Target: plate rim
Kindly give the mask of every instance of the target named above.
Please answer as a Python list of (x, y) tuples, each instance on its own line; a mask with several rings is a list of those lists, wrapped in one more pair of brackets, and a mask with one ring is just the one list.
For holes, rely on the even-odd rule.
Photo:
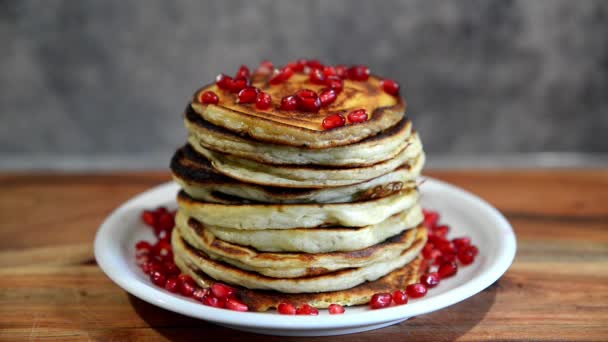
[[(138, 194), (121, 204), (104, 219), (95, 236), (94, 249), (95, 258), (102, 271), (117, 285), (135, 297), (168, 310), (214, 323), (252, 328), (277, 330), (294, 329), (304, 330), (315, 329), (338, 329), (379, 324), (428, 313), (456, 304), (480, 292), (492, 284), (506, 272), (514, 260), (517, 247), (516, 237), (512, 227), (505, 217), (493, 206), (478, 196), (454, 185), (431, 177), (423, 176), (424, 182), (445, 188), (465, 198), (486, 210), (496, 222), (496, 229), (502, 231), (503, 235), (501, 252), (486, 269), (475, 277), (445, 292), (429, 298), (403, 306), (395, 306), (376, 311), (365, 311), (349, 313), (342, 315), (332, 315), (331, 319), (318, 319), (322, 316), (306, 316), (274, 315), (266, 313), (248, 312), (237, 312), (205, 306), (185, 298), (178, 298), (162, 289), (151, 284), (143, 282), (131, 272), (128, 261), (120, 257), (118, 246), (111, 244), (111, 233), (121, 227), (113, 223), (140, 201), (157, 192), (163, 192), (180, 188), (174, 181), (163, 183)], [(113, 266), (116, 262), (124, 264), (119, 268)], [(106, 252), (116, 250), (114, 254)]]

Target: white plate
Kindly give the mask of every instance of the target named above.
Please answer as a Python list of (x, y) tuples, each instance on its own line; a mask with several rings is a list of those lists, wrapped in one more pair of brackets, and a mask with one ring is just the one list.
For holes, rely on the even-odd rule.
[(166, 309), (235, 329), (273, 335), (304, 336), (318, 336), (344, 334), (376, 329), (404, 321), (410, 317), (432, 312), (456, 303), (476, 294), (496, 281), (511, 265), (516, 249), (516, 239), (510, 225), (500, 212), (478, 197), (456, 187), (433, 179), (427, 178), (421, 187), (423, 207), (440, 211), (442, 221), (453, 227), (449, 237), (468, 235), (479, 248), (480, 253), (473, 264), (459, 269), (457, 275), (443, 281), (424, 298), (410, 301), (407, 305), (398, 306), (372, 311), (366, 306), (348, 308), (344, 315), (330, 315), (322, 309), (319, 316), (292, 316), (280, 315), (275, 312), (258, 313), (248, 312), (244, 313), (209, 307), (187, 298), (173, 294), (153, 285), (134, 263), (134, 244), (141, 239), (153, 241), (153, 234), (140, 220), (141, 211), (162, 205), (175, 208), (175, 196), (178, 190), (177, 184), (169, 183), (158, 186), (135, 197), (116, 209), (101, 225), (95, 240), (95, 256), (100, 267), (112, 280), (125, 290), (143, 300)]

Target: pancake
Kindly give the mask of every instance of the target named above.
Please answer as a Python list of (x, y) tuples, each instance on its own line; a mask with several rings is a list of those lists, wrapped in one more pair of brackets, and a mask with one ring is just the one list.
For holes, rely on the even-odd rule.
[[(252, 290), (239, 286), (235, 286), (239, 299), (247, 305), (250, 311), (261, 312), (277, 308), (281, 302), (289, 302), (298, 305), (306, 303), (319, 309), (323, 309), (334, 303), (344, 306), (350, 306), (367, 304), (375, 293), (390, 292), (404, 288), (408, 285), (419, 281), (421, 275), (426, 272), (426, 264), (423, 257), (419, 256), (403, 267), (399, 268), (384, 276), (374, 281), (364, 283), (349, 289), (337, 291), (320, 293), (309, 293), (291, 294), (274, 291)], [(194, 267), (190, 268), (180, 260), (176, 260), (177, 265), (186, 273), (193, 277), (200, 286), (209, 287), (216, 281)]]
[(229, 204), (257, 202), (272, 203), (338, 203), (358, 201), (375, 198), (385, 197), (404, 188), (412, 188), (417, 185), (411, 178), (408, 168), (403, 166), (387, 174), (362, 183), (340, 187), (314, 189), (310, 188), (282, 188), (265, 186), (243, 182), (223, 175), (214, 169), (209, 161), (195, 151), (189, 144), (176, 151), (172, 159), (171, 168), (174, 179), (191, 198), (208, 202)]
[(258, 273), (243, 270), (226, 263), (210, 258), (207, 254), (188, 245), (183, 239), (178, 229), (172, 233), (172, 245), (176, 263), (185, 273), (189, 270), (199, 270), (216, 280), (229, 284), (242, 286), (249, 289), (270, 290), (286, 293), (316, 293), (342, 290), (351, 288), (367, 281), (373, 281), (405, 265), (415, 259), (426, 242), (427, 238), (426, 229), (422, 228), (416, 230), (416, 237), (410, 248), (406, 249), (397, 257), (390, 260), (380, 262), (364, 267), (344, 269), (320, 275), (294, 278), (275, 278), (262, 275)]
[(243, 230), (209, 226), (204, 227), (214, 235), (222, 240), (244, 246), (249, 246), (259, 251), (272, 252), (289, 252), (322, 253), (341, 251), (351, 251), (363, 249), (379, 243), (390, 237), (417, 226), (423, 221), (423, 215), (419, 204), (405, 211), (398, 213), (375, 225), (371, 225), (359, 228), (347, 228), (341, 227), (306, 229)]
[(272, 277), (283, 277), (288, 278), (307, 276), (324, 273), (341, 269), (367, 266), (397, 257), (412, 244), (415, 234), (415, 229), (400, 233), (382, 242), (364, 249), (346, 252), (308, 253), (279, 253), (258, 251), (250, 247), (242, 246), (218, 239), (199, 222), (193, 219), (189, 219), (179, 212), (176, 218), (176, 226), (184, 240), (191, 246), (205, 253), (213, 259), (225, 262), (242, 269), (252, 271)]
[(198, 146), (196, 150), (210, 160), (213, 167), (222, 174), (242, 181), (256, 184), (283, 187), (301, 188), (308, 187), (312, 188), (335, 187), (361, 183), (388, 173), (405, 164), (409, 167), (409, 179), (413, 180), (419, 175), (425, 160), (418, 134), (414, 133), (408, 140), (408, 144), (394, 158), (369, 166), (353, 168), (330, 168), (311, 165), (304, 166), (292, 165), (275, 165), (261, 163), (216, 152)]
[(180, 191), (177, 197), (178, 206), (183, 213), (207, 225), (239, 229), (272, 229), (313, 228), (326, 226), (360, 227), (379, 223), (393, 215), (417, 204), (419, 196), (417, 189), (405, 189), (386, 197), (351, 203), (327, 204), (315, 204), (311, 203), (299, 204), (243, 204), (239, 205), (210, 203), (197, 201), (188, 196), (185, 192)]
[[(403, 119), (405, 111), (405, 102), (399, 97), (393, 97), (382, 90), (380, 78), (372, 76), (365, 82), (344, 80), (344, 88), (334, 103), (316, 113), (310, 113), (295, 111), (286, 111), (278, 109), (281, 99), (287, 95), (291, 95), (304, 88), (319, 92), (324, 86), (308, 83), (308, 75), (296, 73), (287, 82), (277, 85), (270, 85), (267, 78), (253, 79), (252, 85), (272, 96), (272, 106), (266, 110), (257, 110), (254, 104), (237, 104), (234, 95), (220, 89), (214, 84), (201, 88), (194, 94), (191, 105), (195, 112), (208, 122), (238, 134), (248, 136), (256, 140), (283, 145), (313, 148), (323, 148), (348, 145), (377, 134), (395, 125)], [(329, 113), (344, 112), (361, 108), (366, 109), (370, 119), (362, 124), (344, 126), (329, 130), (322, 130), (322, 121)], [(219, 105), (200, 103), (200, 93), (210, 90), (219, 95)]]
[(193, 148), (199, 151), (199, 147), (263, 163), (285, 165), (306, 165), (310, 164), (328, 166), (358, 167), (372, 165), (393, 158), (409, 143), (408, 138), (411, 133), (411, 122), (405, 119), (389, 129), (375, 136), (350, 145), (321, 149), (310, 149), (259, 142), (245, 137), (241, 137), (222, 128), (211, 124), (195, 114), (190, 107), (185, 113), (185, 125), (189, 132), (188, 141)]

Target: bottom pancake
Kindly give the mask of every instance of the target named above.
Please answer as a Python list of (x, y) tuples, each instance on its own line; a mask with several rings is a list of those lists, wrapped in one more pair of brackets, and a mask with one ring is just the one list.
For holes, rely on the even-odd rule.
[[(349, 289), (329, 292), (288, 294), (275, 291), (259, 290), (252, 290), (239, 286), (235, 286), (238, 298), (247, 305), (250, 311), (262, 312), (272, 309), (276, 309), (281, 302), (288, 302), (298, 305), (306, 303), (316, 308), (323, 309), (334, 303), (344, 306), (350, 306), (367, 304), (375, 293), (387, 292), (391, 293), (398, 289), (403, 289), (408, 285), (419, 281), (421, 275), (425, 273), (427, 268), (425, 261), (420, 255), (409, 263), (374, 281), (366, 282)], [(183, 272), (193, 277), (198, 284), (203, 287), (208, 287), (217, 281), (194, 267), (190, 266), (180, 258), (176, 258), (175, 262)]]

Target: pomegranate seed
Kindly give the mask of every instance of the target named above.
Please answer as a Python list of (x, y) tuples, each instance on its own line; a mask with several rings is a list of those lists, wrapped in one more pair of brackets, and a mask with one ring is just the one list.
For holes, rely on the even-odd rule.
[(273, 63), (267, 60), (263, 60), (255, 71), (255, 74), (262, 75), (269, 75), (273, 72), (274, 68), (274, 67)]
[(370, 72), (369, 68), (363, 65), (356, 65), (358, 66), (353, 66), (348, 69), (347, 71), (347, 75), (349, 79), (357, 81), (367, 81), (369, 77), (370, 73)]
[(439, 216), (438, 212), (433, 211), (423, 210), (424, 216), (424, 224), (427, 228), (431, 229), (435, 228), (439, 220)]
[(346, 121), (343, 115), (339, 113), (334, 113), (325, 117), (322, 123), (322, 127), (326, 130), (333, 129), (339, 127), (344, 126)]
[(343, 90), (344, 80), (337, 76), (328, 76), (325, 83), (327, 87), (333, 89), (338, 93), (339, 93)]
[(335, 67), (331, 66), (325, 66), (323, 69), (323, 74), (327, 77), (332, 76), (336, 76), (336, 71)]
[(335, 101), (337, 97), (337, 92), (333, 89), (329, 88), (321, 91), (319, 95), (322, 107), (326, 107)]
[(372, 296), (370, 303), (370, 307), (373, 309), (378, 309), (387, 307), (391, 304), (392, 298), (391, 294), (389, 293), (377, 293)]
[(270, 79), (269, 83), (274, 85), (279, 84), (285, 82), (292, 76), (294, 72), (292, 68), (288, 66), (284, 66), (286, 67), (281, 68), (278, 74), (277, 74), (272, 78)]
[(164, 287), (166, 280), (166, 275), (163, 273), (157, 270), (155, 271), (153, 271), (150, 275), (150, 280), (156, 285), (162, 287)]
[(329, 313), (333, 315), (334, 314), (343, 314), (345, 311), (344, 307), (338, 304), (333, 303), (335, 304), (330, 304), (328, 308)]
[(474, 245), (472, 245), (468, 247), (472, 252), (474, 257), (476, 257), (478, 255), (479, 251), (478, 247)]
[(414, 283), (416, 284), (411, 284), (407, 286), (405, 290), (408, 296), (412, 298), (420, 298), (425, 296), (427, 292), (427, 287), (424, 285), (420, 283)]
[(211, 295), (206, 295), (208, 296), (204, 296), (202, 301), (205, 305), (218, 308), (224, 308), (226, 303), (224, 299), (222, 299), (215, 297)]
[(249, 79), (243, 77), (239, 77), (232, 80), (232, 85), (231, 83), (230, 91), (233, 93), (238, 93), (243, 89), (250, 85), (249, 84)]
[(450, 227), (447, 225), (440, 225), (435, 228), (434, 229), (432, 233), (435, 235), (445, 238), (446, 238), (450, 230)]
[(474, 261), (475, 257), (473, 254), (473, 251), (469, 248), (465, 248), (461, 250), (460, 250), (457, 255), (459, 261), (464, 265), (468, 265), (470, 264)]
[(308, 304), (303, 304), (302, 306), (297, 308), (296, 311), (296, 315), (313, 315), (315, 316), (319, 314), (318, 310)]
[(156, 224), (156, 216), (154, 212), (149, 210), (144, 210), (142, 214), (142, 221), (147, 225), (151, 227), (154, 227)]
[(235, 76), (235, 78), (249, 78), (250, 76), (250, 71), (248, 67), (244, 65), (241, 65)]
[(152, 249), (152, 245), (149, 242), (141, 240), (142, 241), (137, 242), (135, 246), (136, 250), (138, 251), (143, 250), (147, 252), (148, 252)]
[(431, 272), (421, 276), (420, 281), (423, 284), (428, 288), (432, 288), (436, 287), (439, 283), (440, 282), (440, 278), (439, 274), (435, 272)]
[(282, 110), (293, 110), (297, 109), (298, 103), (297, 97), (294, 95), (290, 95), (283, 98), (282, 97), (280, 108)]
[(448, 241), (438, 241), (438, 243), (435, 243), (436, 248), (440, 250), (444, 255), (449, 254), (454, 254), (456, 253), (456, 249), (453, 243)]
[(443, 279), (456, 275), (458, 268), (455, 262), (451, 261), (447, 261), (438, 266), (439, 267), (437, 272), (442, 280)]
[(288, 65), (293, 71), (298, 72), (303, 72), (307, 64), (307, 60), (305, 59), (300, 59), (296, 61), (289, 62)]
[(160, 240), (154, 245), (152, 251), (155, 256), (160, 256), (158, 257), (164, 258), (172, 254), (172, 248), (169, 242), (162, 240)]
[(306, 64), (306, 66), (307, 66), (312, 69), (314, 68), (317, 69), (323, 69), (324, 67), (324, 65), (318, 60), (314, 59), (312, 60), (308, 60)]
[(155, 233), (159, 240), (165, 241), (165, 242), (169, 243), (170, 241), (172, 229), (166, 230), (168, 229), (164, 229), (162, 230), (155, 230)]
[(431, 231), (431, 235), (428, 236), (428, 240), (432, 243), (434, 244), (435, 248), (438, 248), (439, 245), (444, 244), (448, 244), (449, 242), (448, 240), (443, 237), (442, 237), (432, 234), (432, 232)]
[(258, 93), (258, 92), (257, 88), (253, 87), (246, 87), (244, 88), (238, 92), (237, 99), (237, 103), (242, 104), (250, 103), (254, 103), (256, 100)]
[(461, 237), (452, 239), (452, 240), (457, 250), (458, 249), (459, 250), (464, 248), (470, 246), (471, 242), (471, 238), (469, 237)]
[(154, 272), (157, 271), (161, 272), (163, 271), (162, 266), (159, 262), (155, 261), (147, 261), (149, 262), (145, 262), (141, 265), (142, 271), (146, 274), (150, 275)]
[(427, 242), (423, 248), (421, 253), (425, 259), (430, 259), (432, 258), (431, 255), (434, 248), (434, 246), (431, 242)]
[(175, 293), (179, 292), (179, 284), (177, 278), (173, 277), (171, 277), (167, 279), (165, 283), (164, 288), (170, 292)]
[(206, 91), (202, 93), (200, 97), (200, 102), (202, 102), (204, 104), (218, 104), (219, 102), (219, 98), (217, 94), (216, 94), (212, 91)]
[(150, 260), (148, 253), (144, 253), (146, 254), (136, 255), (136, 264), (141, 268), (142, 268), (144, 264), (149, 262)]
[(365, 109), (358, 109), (350, 112), (347, 117), (350, 123), (361, 123), (367, 121), (368, 117), (368, 116)]
[(233, 82), (233, 78), (224, 74), (219, 74), (216, 78), (216, 84), (220, 89), (227, 90), (231, 90)]
[(394, 292), (392, 296), (395, 303), (395, 304), (400, 305), (407, 304), (408, 302), (408, 296), (406, 292), (401, 290), (398, 290)]
[(395, 81), (390, 79), (386, 79), (382, 81), (382, 87), (385, 92), (389, 94), (394, 96), (398, 96), (399, 94), (400, 88), (399, 84)]
[(214, 283), (211, 288), (211, 291), (216, 297), (221, 298), (233, 297), (236, 293), (235, 289), (227, 285), (220, 283)]
[(256, 108), (263, 110), (270, 108), (272, 101), (271, 95), (267, 93), (261, 91), (257, 94), (256, 103)]
[(310, 71), (309, 78), (310, 82), (314, 84), (318, 84), (320, 85), (325, 84), (326, 80), (326, 76), (325, 75), (321, 69), (313, 69)]
[(338, 65), (335, 67), (336, 73), (336, 75), (342, 79), (347, 78), (348, 74), (348, 70), (347, 66), (343, 65)]
[(191, 296), (193, 298), (201, 302), (203, 302), (204, 298), (209, 294), (209, 290), (207, 289), (206, 289), (199, 288), (195, 289)]
[(321, 107), (321, 101), (318, 96), (314, 91), (307, 89), (302, 89), (297, 91), (295, 95), (297, 99), (298, 109), (307, 112), (317, 112)]
[(176, 276), (179, 275), (180, 271), (180, 270), (177, 266), (173, 261), (167, 261), (163, 263), (163, 267), (165, 271), (168, 275)]
[(234, 298), (227, 298), (225, 301), (225, 307), (230, 310), (244, 312), (248, 311), (248, 307), (245, 304)]
[(181, 294), (188, 297), (192, 295), (192, 294), (195, 290), (196, 286), (196, 284), (193, 278), (188, 275), (184, 274), (180, 274), (177, 278), (179, 285), (179, 289)]
[(158, 215), (167, 213), (169, 212), (167, 208), (163, 206), (160, 206), (156, 208), (154, 212)]
[(167, 212), (168, 213), (163, 213), (158, 216), (157, 221), (155, 227), (156, 230), (168, 230), (173, 228), (175, 223), (174, 224), (174, 219), (172, 215), (171, 214)]
[(291, 303), (286, 302), (282, 302), (278, 304), (277, 311), (280, 313), (278, 314), (289, 315), (295, 315), (296, 313), (296, 307)]
[(426, 256), (425, 258), (429, 260), (437, 260), (441, 258), (442, 256), (442, 255), (441, 251), (437, 250), (438, 249), (433, 249), (429, 255), (428, 259)]

